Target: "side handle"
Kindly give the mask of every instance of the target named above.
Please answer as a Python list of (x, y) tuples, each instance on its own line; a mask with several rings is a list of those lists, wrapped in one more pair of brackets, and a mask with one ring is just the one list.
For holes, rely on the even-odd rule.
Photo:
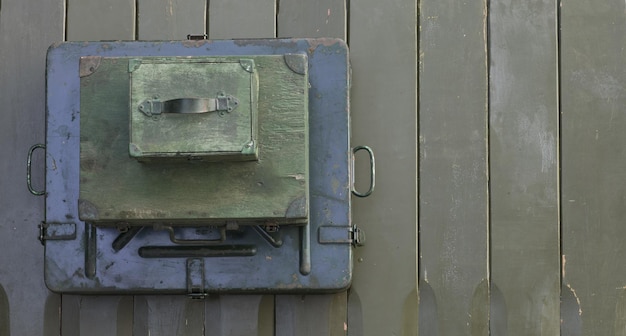
[(352, 149), (352, 170), (354, 173), (354, 168), (355, 156), (357, 152), (361, 150), (365, 150), (369, 154), (370, 162), (370, 184), (369, 188), (366, 192), (362, 193), (356, 190), (354, 183), (354, 174), (353, 172), (351, 190), (354, 195), (358, 197), (367, 197), (373, 193), (375, 186), (375, 157), (372, 149), (368, 146), (357, 146)]
[(43, 144), (35, 144), (29, 149), (27, 159), (27, 185), (29, 192), (33, 194), (33, 195), (40, 196), (45, 194), (45, 190), (41, 191), (35, 190), (32, 185), (31, 181), (31, 177), (32, 158), (33, 154), (36, 149), (44, 149), (45, 151), (46, 146)]

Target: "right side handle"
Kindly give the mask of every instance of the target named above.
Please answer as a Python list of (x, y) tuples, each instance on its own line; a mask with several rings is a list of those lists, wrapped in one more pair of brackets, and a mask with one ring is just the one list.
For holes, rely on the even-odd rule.
[[(375, 157), (372, 149), (368, 146), (357, 146), (352, 149), (352, 173), (353, 171), (351, 191), (354, 195), (358, 197), (367, 197), (374, 191), (375, 185)], [(369, 188), (366, 192), (362, 193), (356, 190), (354, 183), (354, 167), (355, 157), (356, 153), (361, 150), (365, 150), (369, 154), (371, 174), (370, 175), (370, 184)]]

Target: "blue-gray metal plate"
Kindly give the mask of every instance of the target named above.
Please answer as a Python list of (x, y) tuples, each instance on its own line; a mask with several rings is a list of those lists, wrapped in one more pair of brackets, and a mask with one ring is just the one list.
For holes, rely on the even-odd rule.
[(46, 240), (45, 245), (45, 281), (50, 290), (68, 293), (188, 293), (187, 258), (143, 258), (138, 255), (139, 248), (146, 246), (172, 246), (167, 231), (145, 227), (123, 248), (116, 252), (111, 245), (120, 233), (116, 228), (99, 228), (87, 231), (89, 225), (78, 220), (80, 113), (80, 83), (78, 67), (80, 56), (126, 57), (149, 56), (217, 56), (305, 53), (309, 56), (310, 194), (310, 273), (301, 272), (301, 241), (302, 227), (281, 228), (283, 246), (274, 247), (251, 227), (246, 227), (237, 236), (229, 235), (225, 244), (254, 245), (256, 252), (254, 256), (221, 257), (204, 257), (204, 291), (209, 293), (224, 292), (326, 292), (343, 290), (350, 285), (352, 274), (352, 247), (348, 244), (323, 244), (318, 241), (318, 228), (322, 226), (351, 227), (350, 190), (349, 67), (347, 46), (339, 39), (275, 39), (271, 40), (253, 40), (138, 42), (74, 42), (55, 44), (49, 50), (47, 58), (47, 94), (46, 223), (76, 223), (76, 238), (68, 240)]

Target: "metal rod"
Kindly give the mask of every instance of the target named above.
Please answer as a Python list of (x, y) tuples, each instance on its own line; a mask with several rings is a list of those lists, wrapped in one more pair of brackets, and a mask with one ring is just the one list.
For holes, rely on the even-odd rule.
[(137, 251), (142, 258), (186, 258), (209, 257), (235, 257), (252, 256), (256, 255), (257, 250), (255, 245), (226, 245), (222, 246), (143, 246)]

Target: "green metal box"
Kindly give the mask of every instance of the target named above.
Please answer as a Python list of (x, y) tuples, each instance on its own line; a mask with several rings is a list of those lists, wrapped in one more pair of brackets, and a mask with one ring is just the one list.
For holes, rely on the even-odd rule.
[(257, 99), (258, 95), (257, 74), (254, 60), (249, 58), (233, 57), (162, 57), (158, 58), (137, 58), (129, 60), (130, 85), (130, 136), (129, 155), (139, 160), (155, 158), (218, 161), (229, 160), (254, 160), (258, 158), (257, 147)]
[(99, 225), (143, 225), (150, 224), (183, 225), (223, 225), (234, 221), (238, 224), (286, 225), (307, 223), (309, 210), (308, 133), (308, 64), (306, 53), (280, 55), (263, 55), (196, 57), (82, 57), (80, 61), (80, 180), (79, 219)]

